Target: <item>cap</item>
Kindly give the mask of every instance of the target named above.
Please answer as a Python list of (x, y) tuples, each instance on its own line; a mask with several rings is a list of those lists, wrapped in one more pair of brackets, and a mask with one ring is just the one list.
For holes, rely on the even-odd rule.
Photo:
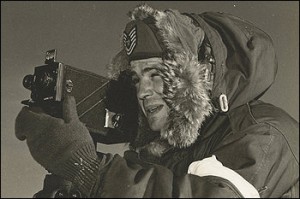
[(155, 57), (162, 57), (163, 51), (163, 46), (161, 37), (158, 30), (155, 26), (153, 22), (152, 24), (150, 21), (135, 20), (128, 23), (123, 33), (123, 38), (124, 48), (129, 59), (129, 61), (144, 59)]

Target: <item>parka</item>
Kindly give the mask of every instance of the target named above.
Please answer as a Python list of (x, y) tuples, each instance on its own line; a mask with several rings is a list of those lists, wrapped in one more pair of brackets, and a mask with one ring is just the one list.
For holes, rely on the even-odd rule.
[[(202, 28), (205, 34), (204, 43), (211, 47), (211, 55), (214, 59), (210, 73), (214, 77), (212, 87), (209, 96), (214, 107), (201, 124), (196, 137), (185, 148), (175, 144), (170, 147), (159, 158), (133, 150), (126, 151), (123, 156), (102, 153), (98, 153), (101, 163), (99, 171), (96, 176), (90, 176), (97, 179), (95, 184), (91, 187), (86, 187), (74, 184), (74, 189), (83, 196), (113, 198), (128, 197), (175, 198), (179, 197), (216, 198), (247, 197), (231, 180), (215, 174), (197, 175), (197, 167), (200, 171), (205, 167), (199, 161), (209, 158), (217, 159), (222, 165), (238, 174), (247, 182), (255, 188), (261, 197), (299, 197), (299, 123), (282, 109), (259, 99), (274, 82), (277, 70), (276, 54), (270, 36), (248, 21), (226, 13), (212, 12), (207, 12), (200, 14), (182, 13), (191, 20), (194, 25)], [(35, 195), (38, 197), (52, 193), (44, 184), (44, 189)], [(186, 95), (187, 102), (192, 96)], [(223, 108), (222, 100), (227, 100)], [(191, 106), (191, 111), (196, 107)]]

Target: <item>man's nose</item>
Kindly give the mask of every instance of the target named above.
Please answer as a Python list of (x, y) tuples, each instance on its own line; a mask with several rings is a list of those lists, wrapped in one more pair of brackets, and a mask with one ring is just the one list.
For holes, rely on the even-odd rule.
[(137, 97), (142, 100), (148, 98), (146, 97), (152, 96), (154, 91), (153, 90), (153, 86), (151, 81), (143, 80), (141, 80), (140, 83), (139, 88), (137, 93)]

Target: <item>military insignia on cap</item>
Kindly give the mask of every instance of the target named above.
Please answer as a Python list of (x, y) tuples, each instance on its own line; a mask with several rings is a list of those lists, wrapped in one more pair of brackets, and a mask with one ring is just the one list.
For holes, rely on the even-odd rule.
[(134, 27), (130, 30), (128, 34), (125, 31), (123, 34), (123, 38), (124, 46), (126, 50), (127, 55), (130, 55), (133, 51), (137, 44), (137, 37), (136, 26)]

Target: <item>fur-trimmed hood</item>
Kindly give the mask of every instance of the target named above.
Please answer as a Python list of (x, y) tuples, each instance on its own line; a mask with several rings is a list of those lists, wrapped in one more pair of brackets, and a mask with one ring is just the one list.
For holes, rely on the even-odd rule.
[[(183, 148), (192, 145), (197, 139), (202, 126), (206, 118), (214, 112), (229, 111), (262, 95), (270, 86), (274, 80), (277, 69), (277, 63), (271, 40), (268, 35), (256, 28), (252, 24), (234, 16), (220, 13), (188, 14), (182, 14), (175, 10), (160, 11), (142, 4), (129, 13), (130, 20), (144, 20), (148, 18), (154, 19), (155, 25), (163, 39), (163, 43), (166, 48), (166, 54), (163, 58), (164, 68), (160, 71), (165, 85), (164, 98), (170, 108), (170, 114), (165, 127), (157, 137), (148, 136), (149, 130), (142, 114), (140, 114), (140, 128), (135, 141), (130, 144), (136, 149), (143, 149), (152, 154), (159, 156), (166, 150), (171, 147)], [(115, 79), (119, 76), (120, 72), (129, 69), (129, 60), (123, 47), (109, 66), (109, 76)]]

